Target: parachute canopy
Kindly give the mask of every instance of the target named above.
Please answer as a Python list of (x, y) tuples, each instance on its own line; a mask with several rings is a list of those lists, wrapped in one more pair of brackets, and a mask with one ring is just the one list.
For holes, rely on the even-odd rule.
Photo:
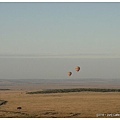
[(72, 74), (72, 72), (68, 72), (68, 76), (71, 76)]
[(76, 66), (75, 69), (77, 72), (81, 69), (80, 68), (79, 66)]

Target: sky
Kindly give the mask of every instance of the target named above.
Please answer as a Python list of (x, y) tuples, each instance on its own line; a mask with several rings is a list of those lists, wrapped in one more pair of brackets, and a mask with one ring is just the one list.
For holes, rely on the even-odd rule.
[[(1, 78), (58, 78), (67, 78), (66, 73), (68, 70), (69, 60), (70, 62), (70, 69), (74, 69), (77, 60), (77, 65), (81, 65), (85, 71), (82, 75), (79, 75), (73, 78), (80, 78), (78, 77), (87, 78), (93, 77), (106, 78), (120, 78), (119, 72), (120, 70), (120, 64), (119, 60), (120, 56), (120, 32), (120, 3), (0, 3), (0, 63), (1, 67), (0, 70), (0, 74)], [(115, 68), (117, 72), (111, 71), (112, 74), (109, 76), (109, 70), (106, 74), (106, 65)], [(91, 74), (89, 72), (87, 67), (89, 65), (93, 67)], [(56, 72), (56, 65), (59, 69), (59, 73)], [(49, 68), (46, 76), (46, 70), (47, 66)], [(100, 69), (97, 69), (102, 66), (104, 67)], [(33, 66), (33, 71), (28, 68), (32, 68)], [(103, 63), (100, 59), (104, 59)], [(17, 63), (19, 63), (19, 67), (17, 67)], [(41, 74), (37, 72), (41, 70)], [(97, 63), (99, 64), (96, 69)], [(64, 70), (61, 69), (65, 66)], [(82, 60), (84, 62), (78, 62)], [(39, 57), (39, 62), (37, 61)], [(28, 66), (26, 65), (28, 62)], [(65, 73), (63, 76), (63, 72)], [(109, 62), (106, 61), (113, 61)], [(99, 70), (96, 72), (94, 71)], [(95, 74), (92, 73), (95, 72)]]
[(116, 54), (120, 57), (120, 46), (119, 48), (120, 40), (119, 41), (120, 36), (119, 32), (120, 26), (120, 3), (0, 3), (0, 54), (3, 55), (14, 55), (12, 54), (19, 55), (48, 55), (67, 55), (72, 54), (70, 55), (83, 54), (112, 54), (110, 55)]

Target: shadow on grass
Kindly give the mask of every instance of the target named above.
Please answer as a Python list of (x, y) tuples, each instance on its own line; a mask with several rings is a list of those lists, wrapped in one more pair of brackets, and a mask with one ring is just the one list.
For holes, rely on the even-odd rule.
[(0, 101), (0, 105), (3, 105), (7, 103), (9, 101), (1, 100)]

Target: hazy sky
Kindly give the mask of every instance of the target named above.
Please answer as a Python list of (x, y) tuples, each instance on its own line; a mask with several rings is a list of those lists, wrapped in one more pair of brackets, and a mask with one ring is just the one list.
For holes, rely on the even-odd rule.
[(110, 55), (116, 54), (120, 57), (120, 33), (119, 35), (120, 27), (120, 3), (0, 3), (0, 55), (9, 54), (18, 54), (16, 55), (23, 54), (52, 55), (81, 54), (79, 53), (86, 54), (112, 54)]
[[(63, 78), (67, 78), (66, 73), (68, 70), (72, 70), (76, 65), (81, 65), (84, 71), (78, 76), (73, 78), (80, 78), (78, 77), (87, 78), (93, 77), (98, 78), (120, 78), (119, 71), (120, 73), (120, 64), (119, 60), (120, 56), (120, 3), (0, 3), (0, 78)], [(37, 58), (33, 59), (35, 57), (58, 58), (56, 59), (40, 59), (38, 63)], [(22, 59), (26, 57), (31, 57), (31, 59)], [(92, 61), (90, 58), (98, 58)], [(59, 72), (55, 71), (58, 67)], [(115, 68), (117, 72), (113, 72)], [(82, 59), (77, 60), (77, 58), (82, 58)], [(89, 58), (85, 60), (83, 58)], [(65, 58), (63, 59), (58, 59), (59, 58)], [(89, 68), (92, 67), (92, 70)], [(64, 66), (64, 70), (62, 69)], [(17, 57), (17, 59), (14, 58)], [(104, 58), (104, 60), (101, 59)]]

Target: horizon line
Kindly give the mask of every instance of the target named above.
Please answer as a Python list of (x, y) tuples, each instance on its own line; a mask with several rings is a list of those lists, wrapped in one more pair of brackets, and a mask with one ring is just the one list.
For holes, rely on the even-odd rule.
[(71, 54), (52, 54), (46, 53), (48, 54), (0, 54), (0, 58), (120, 58), (120, 55), (116, 54), (104, 53), (85, 53)]

